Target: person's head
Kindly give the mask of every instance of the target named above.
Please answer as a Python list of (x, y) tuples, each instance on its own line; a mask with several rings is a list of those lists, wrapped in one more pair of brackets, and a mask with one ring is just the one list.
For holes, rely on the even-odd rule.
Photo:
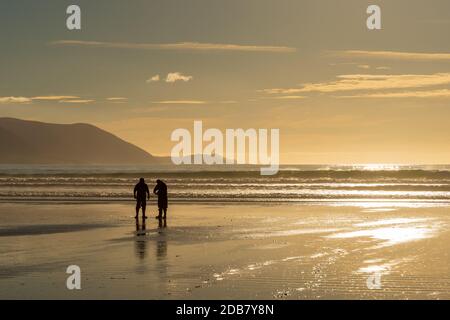
[(158, 179), (156, 181), (157, 184), (160, 184), (162, 181)]
[(145, 183), (145, 182), (144, 178), (140, 178), (139, 181), (141, 183)]

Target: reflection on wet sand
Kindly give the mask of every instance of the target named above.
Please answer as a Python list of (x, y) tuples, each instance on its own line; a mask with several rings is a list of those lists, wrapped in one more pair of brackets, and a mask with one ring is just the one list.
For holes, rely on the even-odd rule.
[[(136, 256), (143, 261), (146, 257), (147, 243), (150, 240), (146, 237), (147, 233), (146, 224), (146, 220), (143, 219), (141, 225), (137, 219), (136, 221), (136, 233), (135, 242)], [(167, 228), (167, 223), (166, 219), (158, 219), (158, 237), (156, 243), (156, 256), (158, 260), (163, 259), (167, 256), (167, 242), (165, 234), (163, 231), (163, 229)]]
[[(366, 212), (369, 207), (365, 202), (363, 206), (336, 207), (327, 205), (231, 205), (223, 206), (187, 204), (178, 205), (168, 228), (167, 221), (153, 219), (134, 221), (129, 218), (129, 205), (44, 205), (32, 208), (22, 204), (0, 205), (0, 211), (13, 213), (17, 220), (14, 224), (4, 220), (2, 228), (15, 230), (35, 222), (56, 225), (63, 214), (66, 225), (97, 225), (110, 223), (111, 227), (52, 233), (45, 235), (17, 235), (3, 238), (0, 248), (1, 273), (0, 288), (12, 288), (0, 291), (0, 297), (7, 298), (25, 297), (40, 298), (72, 298), (72, 293), (59, 289), (60, 282), (48, 282), (48, 274), (60, 272), (68, 261), (76, 261), (89, 271), (91, 290), (83, 290), (79, 293), (81, 298), (185, 299), (351, 299), (448, 299), (450, 290), (448, 244), (450, 240), (448, 207), (418, 208), (393, 206), (394, 210)], [(379, 280), (380, 290), (367, 286), (371, 279)], [(387, 203), (383, 203), (383, 208), (388, 209)]]
[(166, 258), (167, 254), (167, 242), (165, 232), (161, 229), (165, 229), (167, 227), (167, 223), (166, 219), (158, 219), (159, 221), (158, 226), (159, 230), (160, 228), (159, 235), (156, 245), (156, 256), (158, 260), (160, 260)]
[(377, 261), (372, 264), (370, 264), (357, 270), (358, 273), (366, 273), (371, 274), (376, 273), (386, 275), (390, 273), (393, 268), (403, 262), (407, 262), (407, 259), (404, 260), (406, 261), (398, 260), (382, 263), (383, 259), (378, 259), (381, 261)]
[[(354, 231), (337, 233), (327, 236), (327, 238), (369, 238), (383, 241), (377, 248), (396, 245), (398, 244), (432, 237), (437, 230), (438, 224), (426, 223), (428, 219), (400, 218), (395, 218), (393, 219), (386, 219), (355, 224), (354, 227), (361, 228), (368, 228)], [(369, 228), (371, 227), (376, 227), (378, 226), (384, 226), (381, 228)]]
[(146, 256), (146, 251), (147, 241), (145, 237), (146, 233), (146, 226), (145, 219), (142, 220), (142, 225), (139, 224), (139, 220), (137, 218), (136, 220), (136, 233), (135, 242), (136, 256), (142, 260), (144, 260)]

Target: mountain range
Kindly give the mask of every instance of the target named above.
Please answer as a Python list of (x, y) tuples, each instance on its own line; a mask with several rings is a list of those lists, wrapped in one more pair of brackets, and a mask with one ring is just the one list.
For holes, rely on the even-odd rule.
[(95, 126), (83, 123), (67, 124), (55, 124), (9, 118), (0, 118), (0, 163), (5, 164), (63, 164), (84, 165), (151, 164), (169, 163), (169, 159), (164, 157), (155, 157), (144, 150), (110, 133)]

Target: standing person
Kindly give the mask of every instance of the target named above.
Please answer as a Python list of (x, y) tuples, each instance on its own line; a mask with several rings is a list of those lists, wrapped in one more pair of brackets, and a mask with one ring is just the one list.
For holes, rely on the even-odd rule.
[(136, 214), (135, 218), (138, 219), (139, 209), (142, 208), (142, 213), (143, 219), (146, 219), (145, 213), (146, 209), (146, 199), (150, 199), (150, 195), (148, 186), (145, 182), (144, 178), (140, 178), (139, 182), (138, 182), (134, 188), (134, 197), (136, 200)]
[[(162, 218), (166, 219), (167, 209), (168, 205), (167, 186), (164, 182), (158, 179), (156, 182), (157, 183), (153, 191), (153, 193), (157, 195), (158, 197), (158, 206), (159, 214), (156, 218), (160, 219)], [(164, 211), (164, 217), (162, 214)]]

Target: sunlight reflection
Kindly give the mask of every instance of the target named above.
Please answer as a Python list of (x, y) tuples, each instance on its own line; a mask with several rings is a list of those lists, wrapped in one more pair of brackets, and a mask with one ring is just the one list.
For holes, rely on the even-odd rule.
[(401, 262), (399, 261), (392, 261), (392, 262), (381, 264), (373, 264), (365, 267), (361, 267), (357, 272), (360, 273), (371, 273), (369, 274), (376, 273), (383, 274), (385, 275), (390, 273), (392, 268), (399, 264)]
[(384, 170), (388, 171), (396, 170), (400, 170), (400, 166), (396, 164), (366, 164), (362, 165), (357, 165), (353, 166), (356, 170), (375, 171), (379, 171)]
[(429, 220), (431, 219), (423, 218), (394, 218), (390, 219), (385, 219), (374, 221), (365, 222), (361, 223), (355, 224), (355, 226), (363, 227), (380, 226), (386, 225), (405, 224), (411, 223), (424, 222)]
[(340, 202), (331, 202), (330, 205), (336, 207), (344, 207), (348, 206), (353, 207), (359, 207), (363, 209), (372, 209), (405, 208), (424, 208), (441, 207), (448, 206), (448, 203), (444, 202), (440, 202), (423, 200), (418, 201), (404, 200), (387, 200), (389, 201), (381, 200), (372, 200), (370, 201), (353, 199), (349, 200)]
[(326, 237), (331, 238), (348, 238), (367, 237), (378, 240), (384, 240), (385, 242), (380, 246), (390, 246), (402, 243), (423, 239), (432, 237), (434, 229), (422, 226), (418, 227), (411, 226), (413, 227), (390, 227), (374, 229), (364, 230), (360, 230), (351, 232), (339, 233), (328, 236)]

